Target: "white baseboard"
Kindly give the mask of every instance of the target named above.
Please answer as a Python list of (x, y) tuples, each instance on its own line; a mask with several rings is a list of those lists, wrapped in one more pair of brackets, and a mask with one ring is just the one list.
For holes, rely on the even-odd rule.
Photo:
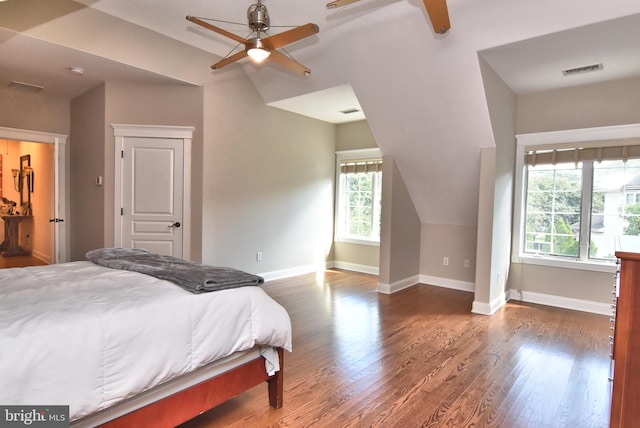
[(332, 267), (340, 269), (375, 275), (379, 275), (379, 268), (376, 266), (370, 266), (339, 261), (335, 261), (330, 263)]
[[(489, 303), (473, 301), (471, 313), (486, 315), (492, 315), (510, 300), (517, 300), (532, 303), (604, 315), (611, 316), (611, 304), (532, 292), (515, 290), (511, 289)], [(417, 275), (389, 284), (378, 282), (377, 291), (383, 294), (392, 294), (417, 284), (423, 284), (470, 292), (475, 292), (475, 283), (425, 275)], [(318, 265), (307, 265), (298, 267), (269, 272), (259, 274), (267, 281), (318, 272)], [(377, 275), (379, 270), (375, 267), (334, 261), (326, 263), (325, 268), (336, 268)], [(39, 254), (33, 256), (43, 259)]]
[(265, 281), (269, 281), (287, 278), (295, 276), (318, 272), (318, 270), (335, 268), (342, 269), (364, 273), (378, 275), (378, 269), (377, 267), (340, 262), (333, 261), (329, 261), (321, 265), (308, 265), (291, 268), (280, 270), (261, 273), (259, 275), (263, 277)]
[(518, 300), (526, 302), (580, 311), (610, 316), (612, 313), (611, 305), (606, 303), (597, 302), (578, 299), (546, 294), (524, 291), (515, 290), (511, 289), (509, 292), (509, 300)]
[[(319, 266), (317, 265), (306, 265), (297, 267), (274, 271), (257, 274), (262, 277), (263, 277), (265, 281), (270, 281), (274, 280), (287, 278), (295, 276), (318, 272)], [(326, 268), (330, 268), (332, 266), (327, 265)]]
[(506, 304), (507, 300), (507, 293), (506, 292), (496, 298), (489, 303), (479, 302), (474, 300), (472, 307), (472, 313), (483, 315), (492, 315)]
[(440, 287), (453, 289), (470, 292), (475, 292), (475, 283), (457, 280), (426, 275), (420, 275), (420, 284), (432, 285)]
[(392, 294), (404, 289), (408, 288), (419, 283), (419, 274), (411, 277), (395, 282), (391, 284), (387, 284), (379, 282), (377, 287), (377, 291), (382, 294)]

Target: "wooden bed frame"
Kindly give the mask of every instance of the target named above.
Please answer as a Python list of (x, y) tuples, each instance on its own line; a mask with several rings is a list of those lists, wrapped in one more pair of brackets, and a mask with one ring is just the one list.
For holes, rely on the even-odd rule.
[(265, 359), (261, 357), (257, 358), (231, 370), (152, 403), (132, 412), (105, 423), (100, 427), (113, 428), (126, 428), (134, 426), (174, 427), (191, 419), (251, 388), (265, 381), (268, 383), (268, 393), (270, 406), (277, 409), (283, 406), (283, 348), (277, 348), (281, 369), (272, 376), (268, 376), (265, 369)]

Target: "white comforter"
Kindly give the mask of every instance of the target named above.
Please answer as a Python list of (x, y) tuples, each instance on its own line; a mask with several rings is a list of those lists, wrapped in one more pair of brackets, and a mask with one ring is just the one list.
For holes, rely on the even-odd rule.
[(246, 287), (194, 295), (168, 282), (138, 273), (105, 268), (86, 261), (51, 266), (0, 270), (0, 403), (31, 405), (70, 405), (70, 416), (72, 420), (105, 408), (158, 384), (241, 350), (249, 349), (255, 345), (266, 345), (291, 350), (291, 324), (287, 312), (258, 287)]

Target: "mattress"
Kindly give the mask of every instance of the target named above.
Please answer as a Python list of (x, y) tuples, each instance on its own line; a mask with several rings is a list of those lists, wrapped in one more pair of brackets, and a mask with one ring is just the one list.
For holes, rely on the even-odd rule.
[(0, 377), (3, 381), (0, 390), (0, 403), (16, 405), (69, 405), (71, 421), (108, 408), (152, 388), (236, 353), (256, 346), (279, 347), (291, 351), (291, 324), (287, 311), (258, 287), (252, 286), (194, 295), (169, 282), (134, 272), (115, 270), (84, 261), (40, 267), (0, 269)]

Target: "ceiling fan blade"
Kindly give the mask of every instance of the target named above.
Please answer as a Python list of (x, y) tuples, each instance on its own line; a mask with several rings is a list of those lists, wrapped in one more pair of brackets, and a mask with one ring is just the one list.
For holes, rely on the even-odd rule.
[(246, 50), (242, 50), (237, 53), (226, 58), (211, 66), (212, 69), (215, 70), (219, 69), (225, 66), (244, 58), (248, 55)]
[(448, 10), (446, 0), (423, 0), (426, 9), (428, 13), (433, 26), (435, 32), (442, 34), (446, 33), (450, 28), (450, 24)]
[(361, 0), (336, 0), (326, 4), (326, 9), (331, 9), (344, 6), (355, 2), (360, 1)]
[(190, 16), (186, 16), (186, 19), (196, 24), (227, 37), (238, 42), (239, 43), (246, 44), (247, 40), (228, 31), (213, 25), (196, 17)]
[(299, 63), (285, 55), (279, 51), (273, 50), (270, 55), (269, 59), (286, 68), (296, 73), (301, 74), (305, 76), (309, 76), (311, 74), (311, 70)]
[(315, 24), (309, 23), (304, 25), (303, 25), (284, 32), (273, 35), (263, 39), (262, 40), (263, 45), (270, 50), (274, 50), (310, 36), (319, 32), (319, 27)]

